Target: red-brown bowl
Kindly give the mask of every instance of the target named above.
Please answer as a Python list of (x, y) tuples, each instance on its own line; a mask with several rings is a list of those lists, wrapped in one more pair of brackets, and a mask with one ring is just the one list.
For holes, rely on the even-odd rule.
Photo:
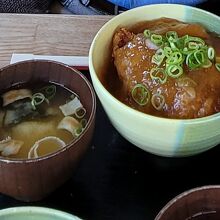
[(169, 202), (165, 206), (159, 213), (154, 220), (220, 220), (220, 185), (208, 185), (210, 186), (205, 186), (192, 189), (182, 193), (173, 199)]
[(90, 145), (93, 134), (95, 121), (96, 103), (95, 95), (90, 83), (83, 74), (68, 66), (60, 63), (49, 61), (41, 61), (26, 61), (7, 66), (1, 69), (0, 70), (0, 91), (4, 89), (9, 88), (13, 85), (19, 83), (25, 83), (29, 82), (33, 83), (38, 81), (53, 82), (60, 84), (77, 93), (80, 97), (80, 99), (88, 113), (88, 122), (86, 127), (81, 136), (60, 150), (42, 157), (34, 159), (11, 159), (0, 157), (0, 192), (7, 195), (23, 201), (34, 201), (41, 200), (60, 186), (71, 177), (78, 163)]

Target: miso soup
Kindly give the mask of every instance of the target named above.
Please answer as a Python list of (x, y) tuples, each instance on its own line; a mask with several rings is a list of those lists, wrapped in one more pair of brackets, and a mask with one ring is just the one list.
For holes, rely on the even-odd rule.
[(80, 101), (80, 97), (76, 94), (63, 86), (52, 83), (37, 83), (39, 84), (25, 85), (19, 85), (8, 90), (0, 92), (0, 156), (15, 158), (28, 158), (30, 159), (38, 157), (57, 151), (78, 137), (86, 126), (86, 111)]

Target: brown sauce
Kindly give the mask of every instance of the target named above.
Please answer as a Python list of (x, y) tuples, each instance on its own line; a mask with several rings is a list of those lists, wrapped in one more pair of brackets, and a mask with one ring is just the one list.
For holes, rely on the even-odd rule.
[[(142, 22), (137, 24), (132, 27), (128, 28), (128, 31), (135, 34), (135, 37), (126, 44), (120, 48), (113, 55), (106, 64), (107, 74), (101, 74), (101, 80), (108, 91), (118, 99), (127, 105), (142, 112), (162, 117), (186, 119), (204, 117), (216, 113), (220, 111), (220, 72), (216, 70), (214, 63), (208, 68), (199, 68), (194, 70), (190, 70), (184, 67), (184, 74), (178, 79), (169, 78), (165, 84), (161, 85), (152, 80), (149, 76), (150, 69), (152, 68), (151, 58), (155, 51), (149, 50), (144, 47), (142, 36), (138, 37), (145, 29), (149, 29), (156, 33), (163, 35), (167, 31), (176, 31), (180, 37), (188, 34), (191, 36), (202, 38), (207, 44), (215, 49), (216, 55), (220, 57), (220, 38), (214, 33), (207, 32), (203, 27), (197, 24), (188, 24), (167, 18), (162, 18), (157, 20)], [(159, 91), (165, 98), (165, 103), (162, 110), (157, 110), (150, 104), (143, 106), (138, 105), (131, 97), (131, 91), (133, 86), (138, 83), (145, 83), (145, 84), (152, 94)], [(184, 84), (184, 88), (179, 88), (179, 80), (185, 78), (190, 80), (187, 84), (194, 84), (187, 87)]]

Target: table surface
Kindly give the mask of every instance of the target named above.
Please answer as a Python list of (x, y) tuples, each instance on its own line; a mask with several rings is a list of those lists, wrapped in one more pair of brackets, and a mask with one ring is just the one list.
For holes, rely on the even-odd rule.
[[(59, 209), (77, 215), (83, 219), (94, 220), (136, 220), (153, 219), (162, 207), (172, 198), (182, 192), (189, 189), (200, 186), (214, 184), (220, 184), (219, 170), (220, 164), (220, 145), (206, 152), (193, 157), (181, 158), (166, 158), (157, 156), (147, 153), (127, 142), (112, 126), (99, 102), (97, 104), (97, 117), (94, 137), (90, 148), (74, 173), (71, 179), (49, 196), (43, 200), (38, 202), (28, 203), (21, 202), (4, 195), (0, 194), (0, 209), (4, 208), (18, 206), (41, 206)], [(74, 16), (46, 15), (8, 15), (0, 14), (0, 67), (8, 64), (12, 52), (19, 52), (56, 55), (87, 55), (89, 46), (93, 37), (96, 32), (110, 17), (101, 16), (97, 17)], [(211, 11), (216, 13), (217, 5), (204, 4), (203, 7)], [(85, 72), (83, 73), (90, 79), (89, 73)]]
[(91, 20), (91, 16), (79, 16), (55, 14), (39, 15), (25, 14), (0, 14), (0, 68), (9, 64), (12, 53), (30, 53), (44, 55), (75, 55), (88, 56), (89, 48), (92, 40), (97, 32), (105, 22), (109, 20), (112, 16), (93, 16)]

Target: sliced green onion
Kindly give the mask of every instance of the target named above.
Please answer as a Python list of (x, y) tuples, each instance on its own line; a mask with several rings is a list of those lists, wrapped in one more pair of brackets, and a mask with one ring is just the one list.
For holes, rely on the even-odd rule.
[(156, 80), (157, 82), (157, 80), (162, 84), (164, 84), (167, 80), (167, 75), (164, 69), (162, 68), (152, 68), (150, 72), (150, 76), (152, 80)]
[(201, 67), (207, 63), (207, 59), (205, 57), (205, 51), (201, 49), (199, 50), (197, 50), (187, 55), (186, 60), (186, 64), (191, 70)]
[(168, 42), (164, 41), (163, 44), (164, 48), (167, 47), (169, 47), (170, 46)]
[(150, 40), (155, 44), (158, 46), (162, 46), (163, 44), (163, 37), (160, 35), (156, 34), (152, 34)]
[(151, 102), (154, 108), (159, 111), (162, 110), (163, 107), (165, 103), (165, 99), (164, 96), (158, 93), (154, 94), (153, 93), (151, 100)]
[(181, 51), (183, 55), (188, 55), (193, 52), (192, 51), (191, 49), (190, 51), (188, 47), (184, 47)]
[(205, 45), (205, 41), (202, 39), (198, 37), (187, 36), (189, 37), (186, 39), (185, 40), (185, 44), (190, 43), (188, 42), (193, 42), (197, 43), (201, 46), (204, 46)]
[(173, 52), (171, 48), (167, 46), (163, 48), (165, 49), (162, 51), (164, 51), (164, 55), (167, 57), (169, 57), (172, 53)]
[(166, 70), (168, 75), (173, 78), (177, 78), (183, 74), (183, 68), (179, 65), (169, 65)]
[(209, 47), (208, 50), (208, 58), (211, 60), (213, 60), (215, 56), (215, 51), (213, 47)]
[(183, 57), (181, 53), (179, 52), (173, 52), (173, 54), (172, 52), (168, 58), (167, 57), (166, 63), (169, 64), (174, 65), (175, 64), (179, 64), (183, 62)]
[(177, 32), (173, 31), (169, 31), (166, 33), (166, 37), (168, 41), (172, 41), (173, 42), (177, 40), (178, 39), (178, 35)]
[(198, 68), (200, 65), (200, 63), (198, 63), (194, 56), (194, 55), (193, 51), (192, 53), (188, 54), (186, 58), (186, 65), (192, 70)]
[(56, 86), (54, 85), (48, 85), (50, 86), (46, 86), (40, 89), (40, 92), (42, 92), (48, 100), (52, 99), (56, 93)]
[(44, 102), (45, 98), (44, 94), (40, 93), (35, 93), (32, 98), (33, 102), (34, 100), (35, 105), (39, 105)]
[(77, 138), (83, 131), (87, 124), (87, 120), (86, 119), (82, 119), (80, 122), (80, 126), (74, 130), (74, 133)]
[(75, 94), (71, 94), (70, 98), (71, 100), (75, 98), (77, 96)]
[(189, 42), (188, 45), (189, 50), (196, 50), (200, 48), (198, 47), (200, 47), (198, 43), (194, 42)]
[[(207, 68), (211, 67), (215, 59), (216, 66), (219, 67), (220, 57), (216, 57), (214, 47), (208, 47), (205, 42), (202, 38), (186, 35), (179, 38), (177, 32), (173, 31), (168, 31), (165, 36), (157, 34), (151, 34), (150, 39), (153, 43), (160, 47), (157, 51), (152, 57), (151, 62), (157, 65), (157, 68), (153, 68), (150, 72), (150, 76), (152, 80), (157, 80), (161, 83), (166, 82), (168, 76), (175, 78), (177, 78), (183, 74), (183, 65), (186, 65), (191, 70), (199, 68)], [(150, 36), (149, 35), (150, 31), (146, 29), (146, 35)], [(158, 68), (158, 67), (163, 65), (163, 68)], [(165, 71), (161, 70), (165, 68)], [(167, 74), (163, 74), (164, 71)]]
[(150, 97), (150, 93), (149, 91), (144, 84), (138, 83), (140, 84), (136, 84), (133, 88), (131, 92), (132, 97), (135, 102), (141, 106), (145, 106), (149, 101)]
[(77, 137), (81, 134), (83, 130), (82, 126), (80, 126), (74, 130), (75, 136)]
[(220, 72), (220, 63), (216, 63), (215, 65), (216, 69)]
[(179, 50), (184, 50), (182, 49), (186, 47), (186, 43), (185, 43), (189, 36), (187, 35), (184, 36), (179, 38), (178, 38), (176, 42), (176, 45)]
[(87, 124), (87, 120), (85, 118), (80, 121), (80, 122), (82, 126), (82, 128), (85, 128)]
[(162, 48), (161, 48), (159, 49), (158, 49), (154, 55), (153, 54), (151, 62), (157, 64), (155, 65), (160, 66), (163, 61), (165, 57), (164, 52)]
[(37, 106), (41, 104), (45, 101), (49, 104), (49, 100), (45, 97), (43, 93), (35, 93), (32, 97), (31, 104), (33, 109), (36, 110), (36, 106)]
[(150, 38), (151, 36), (151, 31), (147, 29), (146, 30), (145, 29), (143, 33), (146, 38)]
[(204, 51), (200, 50), (198, 50), (194, 52), (194, 56), (198, 64), (204, 64), (205, 60), (205, 58)]
[(76, 109), (75, 114), (78, 119), (79, 117), (79, 119), (84, 117), (86, 113), (86, 109), (84, 107), (80, 107)]
[(204, 63), (202, 67), (204, 68), (208, 68), (212, 66), (212, 62), (208, 59), (205, 64)]
[(171, 49), (174, 51), (179, 51), (179, 50), (175, 42), (169, 42), (170, 44)]

